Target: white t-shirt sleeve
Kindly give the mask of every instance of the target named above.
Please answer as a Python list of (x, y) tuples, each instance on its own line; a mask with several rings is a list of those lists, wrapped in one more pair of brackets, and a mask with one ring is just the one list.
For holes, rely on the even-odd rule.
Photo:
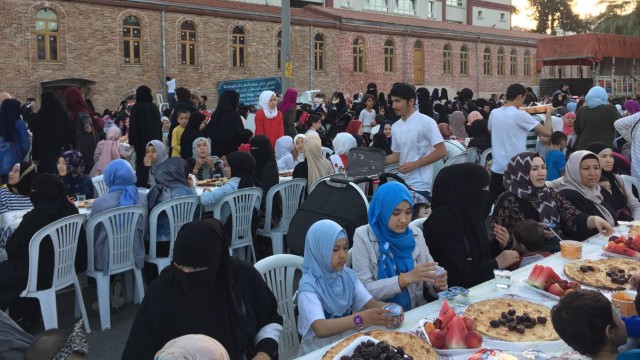
[[(393, 124), (391, 129), (392, 131), (392, 139), (391, 150), (394, 152), (400, 152), (400, 145), (398, 141), (393, 141), (394, 137), (398, 138), (397, 137), (398, 127)], [(399, 120), (397, 121), (401, 121), (403, 120)]]
[(539, 122), (534, 116), (532, 116), (526, 112), (521, 110), (516, 110), (520, 113), (519, 116), (518, 122), (525, 130), (529, 131), (533, 131), (533, 130), (536, 126), (540, 124), (540, 120)]
[(298, 317), (298, 331), (300, 335), (304, 336), (310, 329), (313, 322), (320, 319), (325, 319), (325, 315), (320, 301), (316, 293), (304, 291), (299, 293), (297, 297), (299, 314)]
[(356, 285), (355, 296), (352, 308), (353, 312), (356, 312), (364, 308), (367, 302), (368, 302), (372, 299), (372, 295), (368, 292), (363, 284), (360, 280), (356, 278)]
[(430, 143), (434, 146), (440, 143), (441, 143), (445, 142), (440, 132), (436, 122), (430, 119), (427, 119), (426, 124), (427, 137), (428, 137)]

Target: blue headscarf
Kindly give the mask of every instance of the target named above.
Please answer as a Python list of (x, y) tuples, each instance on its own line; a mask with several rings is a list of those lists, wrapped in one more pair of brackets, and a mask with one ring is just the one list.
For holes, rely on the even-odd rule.
[(307, 232), (304, 255), (303, 268), (303, 274), (299, 284), (299, 291), (307, 291), (316, 293), (322, 305), (324, 311), (333, 317), (343, 317), (351, 308), (355, 297), (356, 279), (355, 272), (351, 269), (346, 267), (339, 271), (333, 271), (331, 264), (333, 249), (336, 241), (347, 237), (345, 230), (336, 223), (330, 220), (320, 220), (312, 225)]
[(567, 103), (566, 107), (569, 113), (570, 112), (575, 112), (577, 108), (577, 103), (574, 101), (572, 100)]
[(135, 185), (136, 183), (136, 176), (134, 171), (129, 163), (122, 159), (117, 159), (110, 162), (106, 167), (103, 176), (105, 183), (108, 188), (110, 193), (121, 191), (119, 206), (136, 205), (138, 198), (138, 191)]
[(586, 105), (590, 108), (595, 108), (602, 105), (607, 104), (608, 96), (605, 89), (599, 86), (593, 86), (588, 92), (585, 98)]
[[(368, 210), (368, 222), (378, 240), (380, 255), (378, 262), (378, 279), (384, 279), (396, 276), (400, 273), (405, 273), (415, 268), (412, 254), (416, 246), (412, 231), (408, 228), (402, 233), (396, 233), (387, 226), (394, 210), (401, 202), (406, 201), (413, 207), (412, 197), (406, 186), (395, 182), (385, 184), (378, 188), (373, 197)], [(404, 290), (386, 301), (397, 303), (407, 310), (411, 309), (410, 296), (408, 290)]]

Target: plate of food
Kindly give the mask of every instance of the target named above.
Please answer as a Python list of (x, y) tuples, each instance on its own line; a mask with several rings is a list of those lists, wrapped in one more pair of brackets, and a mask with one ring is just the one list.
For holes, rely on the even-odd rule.
[(640, 270), (640, 262), (637, 260), (618, 258), (605, 258), (607, 259), (577, 261), (565, 264), (564, 269), (565, 274), (571, 279), (585, 285), (597, 288), (609, 290), (625, 290), (627, 286), (628, 281), (632, 274)]
[(581, 285), (576, 281), (570, 281), (563, 279), (551, 268), (543, 265), (535, 264), (528, 277), (520, 279), (520, 282), (529, 290), (533, 291), (557, 301), (566, 294), (572, 291), (581, 289)]
[(210, 179), (206, 179), (197, 181), (196, 185), (199, 186), (220, 186), (226, 184), (228, 181), (228, 179), (223, 177), (224, 178), (214, 179), (215, 178)]
[(286, 170), (284, 171), (280, 171), (279, 173), (279, 177), (291, 177), (293, 174), (293, 170)]
[(90, 200), (80, 201), (76, 201), (76, 206), (79, 208), (90, 208), (93, 206), (94, 200), (95, 199), (88, 199)]
[[(404, 354), (403, 359), (430, 360), (438, 360), (438, 355), (434, 349), (425, 342), (421, 340), (418, 336), (411, 333), (406, 333), (394, 331), (369, 331), (362, 333), (357, 333), (347, 337), (332, 347), (322, 356), (322, 360), (341, 360), (339, 354), (343, 354), (342, 352), (349, 347), (355, 350), (357, 347), (362, 345), (362, 341), (357, 341), (357, 339), (364, 338), (371, 338), (379, 342), (384, 342), (397, 351), (401, 347)], [(344, 354), (344, 356), (352, 356), (352, 354)]]
[(483, 335), (499, 340), (511, 342), (529, 342), (554, 341), (560, 338), (554, 329), (550, 321), (551, 309), (543, 305), (523, 300), (503, 298), (480, 301), (470, 305), (465, 311), (465, 315), (473, 319), (477, 325), (477, 331)]
[(530, 114), (543, 114), (547, 112), (548, 107), (552, 106), (550, 105), (552, 104), (544, 104), (542, 105), (536, 105), (525, 107), (520, 107), (520, 110), (523, 110)]

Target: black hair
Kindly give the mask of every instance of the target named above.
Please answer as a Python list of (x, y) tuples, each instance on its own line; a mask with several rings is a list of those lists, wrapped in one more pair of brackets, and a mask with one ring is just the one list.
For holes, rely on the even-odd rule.
[(385, 120), (385, 115), (381, 114), (377, 114), (374, 119), (377, 125), (382, 125), (382, 124), (386, 119)]
[(172, 78), (168, 76), (166, 77), (166, 81), (168, 81), (172, 80)]
[(168, 108), (162, 111), (162, 115), (168, 117), (170, 117), (172, 112), (172, 109)]
[(178, 87), (180, 88), (176, 88), (175, 92), (178, 102), (190, 102), (191, 100), (191, 94), (190, 90), (184, 87)]
[(526, 88), (521, 84), (516, 83), (509, 86), (506, 93), (506, 99), (507, 101), (511, 101), (515, 100), (518, 96), (523, 95), (526, 93)]
[(253, 133), (250, 129), (244, 129), (243, 134), (242, 143), (247, 144), (251, 142), (251, 138), (252, 139), (254, 134)]
[(554, 132), (553, 132), (550, 138), (550, 141), (552, 145), (560, 145), (560, 143), (564, 140), (565, 142), (568, 138), (566, 134), (564, 132), (560, 131), (556, 131)]
[(376, 100), (374, 96), (370, 94), (365, 94), (360, 101), (363, 110), (367, 106), (365, 105), (369, 98), (373, 100), (373, 105), (374, 109), (376, 105)]
[(561, 338), (566, 343), (581, 354), (587, 356), (594, 356), (604, 347), (607, 341), (607, 337), (606, 332), (607, 326), (615, 327), (611, 304), (609, 300), (602, 294), (596, 291), (588, 290), (575, 290), (562, 296), (557, 305), (552, 308), (551, 315), (552, 324), (555, 330)]
[(36, 100), (36, 99), (32, 97), (28, 97), (26, 100), (26, 102), (35, 102)]
[(413, 99), (415, 104), (416, 93), (413, 87), (406, 83), (396, 83), (392, 88), (389, 93), (389, 97), (397, 97), (401, 99), (409, 101)]
[(430, 209), (431, 207), (430, 203), (415, 203), (412, 210), (412, 220), (416, 220), (418, 215), (421, 210), (426, 209)]
[(176, 120), (179, 115), (179, 114), (186, 113), (190, 115), (191, 115), (191, 113), (189, 109), (184, 107), (179, 107), (179, 108), (175, 110), (176, 118)]
[(536, 102), (537, 100), (536, 96), (532, 93), (528, 92), (525, 93), (524, 101), (524, 105), (527, 106), (531, 104)]
[(514, 240), (530, 251), (542, 251), (545, 240), (545, 235), (541, 224), (531, 219), (526, 219), (515, 224), (512, 230)]
[(205, 95), (201, 95), (201, 99), (204, 99), (202, 100), (207, 101), (208, 100), (208, 96)]

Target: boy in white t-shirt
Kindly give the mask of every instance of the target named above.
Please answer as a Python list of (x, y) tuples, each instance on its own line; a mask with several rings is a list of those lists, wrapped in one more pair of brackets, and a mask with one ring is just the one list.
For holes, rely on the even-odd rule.
[(435, 120), (414, 110), (416, 94), (414, 89), (410, 84), (400, 83), (393, 86), (389, 94), (392, 102), (391, 106), (400, 119), (395, 122), (392, 127), (392, 141), (391, 150), (394, 152), (386, 157), (386, 164), (400, 163), (399, 174), (412, 189), (429, 200), (431, 194), (433, 178), (432, 164), (446, 156), (446, 149), (441, 135)]
[(172, 78), (168, 76), (166, 77), (167, 93), (167, 102), (169, 106), (169, 108), (173, 108), (175, 101), (174, 99), (176, 86), (176, 82), (175, 78)]
[(491, 180), (489, 188), (490, 196), (488, 204), (493, 204), (499, 195), (505, 190), (503, 184), (503, 174), (511, 158), (516, 155), (526, 151), (527, 136), (530, 131), (542, 136), (550, 137), (553, 131), (552, 126), (551, 115), (555, 109), (549, 105), (547, 109), (546, 118), (543, 125), (525, 111), (519, 109), (524, 103), (526, 88), (520, 84), (513, 84), (508, 87), (506, 96), (507, 102), (501, 107), (491, 111), (488, 122), (488, 128), (491, 133), (493, 163), (491, 167)]

